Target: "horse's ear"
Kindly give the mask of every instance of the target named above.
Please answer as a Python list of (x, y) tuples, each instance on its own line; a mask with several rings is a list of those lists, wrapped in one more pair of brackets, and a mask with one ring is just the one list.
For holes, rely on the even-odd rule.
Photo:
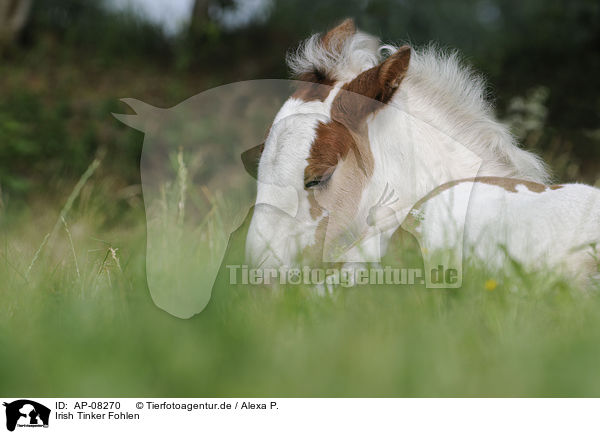
[(342, 22), (338, 25), (327, 32), (322, 38), (323, 45), (327, 48), (334, 51), (339, 51), (342, 47), (344, 43), (348, 38), (353, 36), (356, 32), (356, 27), (354, 22), (352, 18), (347, 18)]
[(360, 74), (350, 82), (345, 84), (333, 103), (332, 110), (332, 118), (342, 123), (348, 128), (355, 129), (370, 114), (379, 109), (390, 101), (406, 74), (409, 65), (411, 50), (410, 46), (403, 46), (378, 65)]
[(257, 179), (258, 171), (258, 166), (262, 153), (264, 149), (264, 143), (247, 150), (241, 154), (241, 159), (246, 170), (253, 178)]
[(386, 103), (390, 100), (404, 78), (408, 69), (411, 53), (411, 48), (406, 45), (401, 47), (380, 64), (378, 74), (380, 90), (377, 95), (377, 99), (381, 102)]

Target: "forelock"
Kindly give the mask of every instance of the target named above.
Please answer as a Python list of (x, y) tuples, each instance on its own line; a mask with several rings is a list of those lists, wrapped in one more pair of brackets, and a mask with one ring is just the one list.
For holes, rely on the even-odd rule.
[(357, 32), (338, 43), (325, 44), (320, 34), (313, 35), (301, 43), (298, 48), (287, 55), (287, 64), (294, 76), (301, 78), (308, 75), (331, 81), (347, 81), (364, 71), (378, 64), (383, 58), (380, 48), (380, 40), (374, 36), (361, 32)]

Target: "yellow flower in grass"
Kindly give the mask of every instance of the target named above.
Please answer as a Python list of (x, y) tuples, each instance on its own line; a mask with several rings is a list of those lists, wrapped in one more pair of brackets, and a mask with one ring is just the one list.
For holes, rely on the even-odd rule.
[(493, 291), (497, 288), (498, 284), (498, 282), (494, 279), (488, 279), (485, 283), (484, 288), (488, 291)]

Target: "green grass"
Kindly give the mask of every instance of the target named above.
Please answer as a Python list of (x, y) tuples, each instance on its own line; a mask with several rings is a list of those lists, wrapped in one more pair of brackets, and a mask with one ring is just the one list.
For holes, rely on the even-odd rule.
[[(115, 206), (111, 183), (93, 176), (64, 198), (62, 208), (47, 203), (2, 213), (0, 241), (0, 389), (5, 396), (462, 396), (600, 396), (600, 293), (584, 292), (550, 276), (525, 274), (515, 269), (497, 276), (483, 269), (467, 268), (462, 289), (429, 290), (419, 286), (339, 288), (332, 296), (320, 297), (312, 288), (293, 286), (278, 289), (263, 287), (233, 287), (218, 282), (206, 310), (189, 320), (178, 319), (154, 306), (147, 287), (145, 265), (146, 227), (142, 201), (133, 201), (118, 223), (109, 224), (106, 216)], [(489, 280), (500, 282), (494, 289)]]

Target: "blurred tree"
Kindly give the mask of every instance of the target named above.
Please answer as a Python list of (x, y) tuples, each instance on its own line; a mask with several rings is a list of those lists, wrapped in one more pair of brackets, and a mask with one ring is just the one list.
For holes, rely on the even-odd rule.
[(0, 0), (0, 47), (12, 43), (25, 25), (30, 14), (32, 4), (32, 0)]
[(191, 20), (190, 27), (198, 29), (202, 29), (210, 19), (209, 14), (209, 7), (212, 1), (208, 0), (195, 0), (194, 5), (192, 11), (192, 16)]

